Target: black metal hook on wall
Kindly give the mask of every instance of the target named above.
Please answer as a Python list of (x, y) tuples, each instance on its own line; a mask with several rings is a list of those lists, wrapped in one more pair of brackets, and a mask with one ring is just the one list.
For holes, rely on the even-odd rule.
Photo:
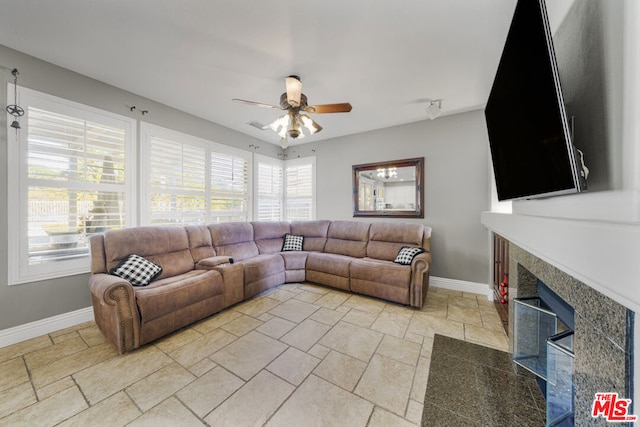
[[(145, 110), (147, 109), (143, 110), (140, 110), (140, 112), (143, 116), (149, 113), (149, 110)], [(132, 112), (138, 108), (135, 106), (128, 106), (130, 111)]]

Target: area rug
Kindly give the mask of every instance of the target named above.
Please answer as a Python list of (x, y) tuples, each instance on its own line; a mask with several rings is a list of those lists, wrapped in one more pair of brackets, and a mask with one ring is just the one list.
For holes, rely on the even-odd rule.
[(515, 372), (514, 365), (508, 353), (441, 335), (435, 335), (432, 353), (421, 426), (484, 426), (497, 427), (502, 426), (537, 427), (545, 425), (545, 401), (533, 375), (526, 374), (520, 375)]

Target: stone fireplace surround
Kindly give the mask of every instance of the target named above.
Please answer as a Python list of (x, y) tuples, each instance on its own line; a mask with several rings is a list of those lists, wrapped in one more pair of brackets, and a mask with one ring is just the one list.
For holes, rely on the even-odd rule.
[[(629, 398), (633, 396), (633, 343), (634, 313), (630, 310), (606, 296), (512, 243), (509, 252), (510, 289), (509, 294), (511, 299), (538, 295), (538, 279), (544, 283), (575, 310), (574, 361), (575, 425), (592, 425), (603, 421), (592, 419), (590, 411), (596, 392), (616, 392), (622, 397)], [(513, 310), (509, 309), (509, 324), (511, 330), (513, 323)], [(514, 336), (510, 329), (510, 337)]]

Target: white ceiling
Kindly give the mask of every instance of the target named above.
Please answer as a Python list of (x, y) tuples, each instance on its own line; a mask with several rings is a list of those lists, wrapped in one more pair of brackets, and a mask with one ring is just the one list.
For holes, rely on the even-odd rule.
[[(442, 99), (443, 115), (482, 108), (486, 102), (515, 5), (515, 0), (269, 0), (129, 0), (40, 0), (18, 1), (1, 0), (0, 44), (266, 141), (279, 145), (279, 137), (270, 130), (261, 131), (246, 124), (252, 121), (268, 123), (280, 115), (280, 111), (233, 103), (232, 97), (277, 105), (287, 75), (299, 75), (310, 104), (349, 102), (354, 106), (351, 113), (314, 115), (314, 119), (324, 127), (323, 131), (300, 142), (314, 141), (423, 120), (427, 99)], [(29, 74), (29, 69), (20, 69), (20, 74)]]

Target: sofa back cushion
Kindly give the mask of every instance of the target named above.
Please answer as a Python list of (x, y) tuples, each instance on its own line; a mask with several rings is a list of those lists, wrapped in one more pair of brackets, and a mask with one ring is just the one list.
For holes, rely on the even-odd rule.
[(419, 247), (423, 247), (424, 237), (424, 226), (420, 224), (381, 222), (376, 222), (371, 224), (369, 235), (369, 242), (367, 246), (367, 256), (376, 259), (393, 261), (396, 257), (400, 249), (404, 246)]
[(170, 227), (148, 226), (105, 231), (104, 236), (104, 243), (107, 272), (115, 267), (130, 254), (135, 254), (145, 258), (163, 268), (163, 273), (155, 279), (170, 277), (193, 270), (195, 263), (190, 251), (187, 233), (184, 227)]
[(189, 247), (193, 258), (196, 263), (203, 259), (216, 256), (216, 253), (212, 246), (211, 233), (206, 225), (190, 225), (185, 227), (187, 234), (189, 243)]
[(332, 221), (329, 227), (327, 235), (327, 241), (325, 245), (324, 252), (345, 255), (353, 257), (362, 258), (366, 256), (366, 251), (370, 225), (369, 223), (350, 221)]
[(259, 253), (257, 246), (254, 240), (254, 235), (253, 226), (247, 222), (229, 222), (225, 223), (212, 224), (208, 226), (211, 236), (213, 247), (218, 256), (226, 256), (231, 257), (236, 261), (240, 261), (257, 256)]
[(104, 234), (94, 234), (89, 237), (90, 256), (90, 263), (91, 267), (90, 269), (92, 274), (103, 273), (107, 272), (106, 262), (106, 258), (104, 246)]
[(323, 251), (326, 243), (328, 229), (331, 221), (327, 220), (314, 220), (310, 221), (293, 221), (291, 224), (291, 234), (304, 236), (303, 250), (308, 251)]
[(283, 246), (284, 240), (284, 235), (291, 232), (291, 228), (289, 223), (284, 221), (279, 222), (275, 221), (251, 222), (254, 230), (254, 239), (260, 254), (268, 254), (280, 252)]

